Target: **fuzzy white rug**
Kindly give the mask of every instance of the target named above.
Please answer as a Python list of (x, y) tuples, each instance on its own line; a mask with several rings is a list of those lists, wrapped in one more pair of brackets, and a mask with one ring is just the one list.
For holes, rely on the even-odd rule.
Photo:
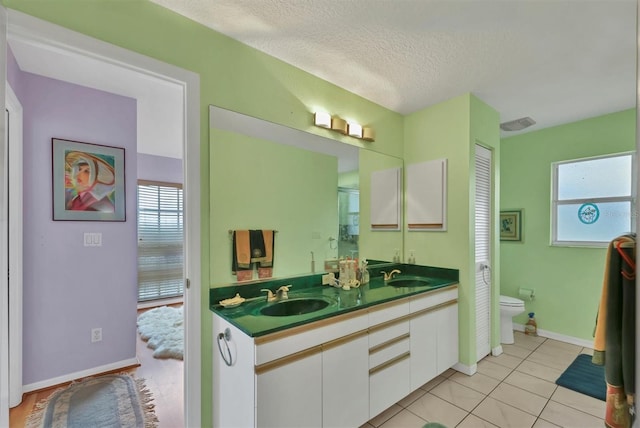
[(184, 319), (183, 306), (177, 308), (173, 307), (162, 306), (145, 312), (139, 315), (137, 323), (142, 340), (147, 341), (147, 347), (155, 350), (153, 354), (154, 358), (174, 358), (182, 360), (184, 352), (184, 328), (183, 323)]

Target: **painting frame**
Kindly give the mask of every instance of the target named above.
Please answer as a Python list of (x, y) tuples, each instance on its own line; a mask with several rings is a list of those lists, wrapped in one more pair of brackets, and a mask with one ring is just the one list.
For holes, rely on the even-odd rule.
[(522, 209), (515, 209), (513, 210), (508, 210), (500, 211), (500, 241), (522, 241)]
[(52, 216), (54, 221), (105, 221), (122, 222), (126, 221), (125, 157), (125, 148), (69, 140), (58, 138), (52, 138)]

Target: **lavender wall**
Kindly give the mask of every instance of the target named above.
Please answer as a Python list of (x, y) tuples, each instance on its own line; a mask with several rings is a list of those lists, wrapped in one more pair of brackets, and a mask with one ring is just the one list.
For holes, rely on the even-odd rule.
[[(137, 286), (136, 189), (137, 166), (136, 157), (136, 100), (99, 91), (27, 73), (21, 73), (19, 97), (24, 109), (24, 341), (23, 380), (26, 385), (134, 358), (136, 354), (136, 290)], [(51, 174), (51, 137), (125, 148), (126, 204), (126, 222), (52, 221)], [(102, 232), (102, 247), (83, 247), (83, 232)], [(95, 343), (90, 342), (90, 330), (97, 327), (103, 328), (103, 341)]]
[(183, 183), (183, 172), (182, 159), (178, 159), (147, 154), (139, 153), (137, 157), (138, 178), (146, 180), (173, 183)]

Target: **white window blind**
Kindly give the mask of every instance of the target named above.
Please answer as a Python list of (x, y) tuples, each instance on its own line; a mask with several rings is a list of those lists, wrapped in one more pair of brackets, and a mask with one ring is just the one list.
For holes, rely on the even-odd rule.
[(184, 261), (183, 246), (183, 193), (181, 184), (162, 183), (138, 181), (138, 302), (179, 296), (183, 295), (183, 265)]

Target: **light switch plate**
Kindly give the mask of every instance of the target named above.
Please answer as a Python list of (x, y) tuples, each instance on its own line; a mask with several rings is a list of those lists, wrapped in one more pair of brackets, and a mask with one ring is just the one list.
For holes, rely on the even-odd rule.
[(85, 247), (94, 246), (98, 246), (98, 247), (102, 246), (102, 233), (98, 232), (85, 232), (84, 235), (84, 245)]

